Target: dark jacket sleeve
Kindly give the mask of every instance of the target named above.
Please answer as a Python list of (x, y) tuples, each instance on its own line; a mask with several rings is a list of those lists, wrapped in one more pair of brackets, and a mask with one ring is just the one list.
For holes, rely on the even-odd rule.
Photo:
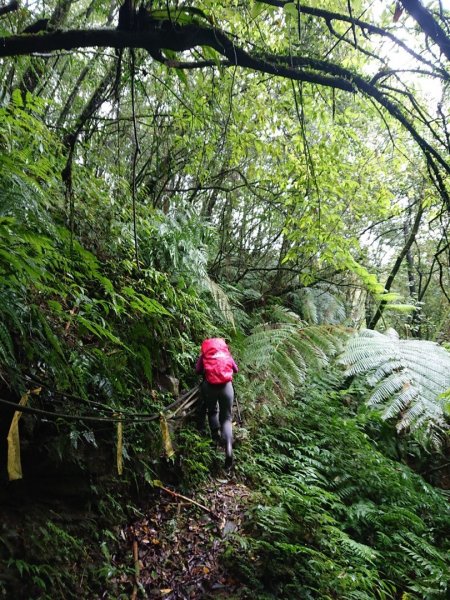
[(203, 359), (201, 354), (197, 360), (197, 362), (195, 368), (196, 373), (199, 374), (203, 373), (204, 370)]

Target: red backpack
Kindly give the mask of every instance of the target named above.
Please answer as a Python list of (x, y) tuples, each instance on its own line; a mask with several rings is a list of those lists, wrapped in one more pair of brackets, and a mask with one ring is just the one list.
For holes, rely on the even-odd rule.
[(226, 343), (222, 338), (208, 338), (202, 343), (201, 350), (205, 377), (208, 382), (212, 384), (221, 384), (232, 381), (233, 375), (233, 368), (234, 362)]

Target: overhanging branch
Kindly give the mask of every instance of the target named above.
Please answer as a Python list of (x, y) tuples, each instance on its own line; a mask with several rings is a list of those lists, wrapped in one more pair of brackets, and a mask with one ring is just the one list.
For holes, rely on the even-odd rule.
[[(352, 92), (360, 91), (364, 95), (373, 99), (387, 110), (390, 115), (402, 124), (419, 146), (427, 159), (450, 175), (450, 165), (437, 150), (422, 137), (400, 106), (388, 97), (375, 85), (363, 77), (334, 63), (305, 57), (280, 56), (254, 51), (250, 53), (239, 46), (220, 29), (196, 24), (181, 25), (167, 20), (156, 21), (145, 31), (127, 31), (112, 29), (103, 29), (56, 31), (42, 34), (12, 36), (0, 38), (0, 56), (12, 56), (90, 47), (141, 48), (154, 55), (165, 49), (181, 52), (204, 46), (211, 47), (227, 60), (227, 65), (233, 65), (276, 76)], [(450, 203), (444, 186), (438, 186), (448, 207)], [(181, 63), (174, 62), (173, 66), (177, 66)], [(190, 69), (194, 65), (189, 63)]]
[(401, 3), (406, 11), (411, 15), (421, 28), (423, 32), (437, 44), (444, 55), (450, 60), (450, 40), (445, 32), (432, 15), (418, 0), (401, 0)]
[[(389, 31), (366, 21), (343, 14), (319, 8), (307, 6), (296, 2), (296, 6), (300, 13), (324, 20), (330, 28), (330, 22), (337, 21), (347, 23), (351, 26), (356, 26), (362, 31), (364, 35), (372, 34), (387, 38), (418, 61), (431, 67), (437, 71), (442, 78), (446, 79), (450, 78), (448, 72), (429, 61), (409, 47), (406, 43)], [(259, 3), (282, 8), (287, 4), (292, 2), (292, 0), (257, 0)], [(415, 0), (406, 0), (402, 3), (406, 8), (405, 4), (421, 4)], [(423, 25), (418, 21), (419, 25)]]
[(0, 7), (0, 17), (7, 14), (11, 12), (13, 12), (19, 9), (19, 5), (17, 1), (18, 0), (13, 0), (13, 1), (6, 5)]

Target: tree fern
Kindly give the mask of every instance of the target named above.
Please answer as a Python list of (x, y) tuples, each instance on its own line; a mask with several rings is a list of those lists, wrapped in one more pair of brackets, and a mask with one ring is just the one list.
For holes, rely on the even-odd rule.
[(346, 310), (344, 302), (339, 296), (337, 291), (333, 286), (320, 284), (315, 287), (306, 287), (290, 294), (290, 299), (294, 307), (303, 317), (308, 322), (312, 324), (332, 324), (336, 325), (342, 323), (346, 317)]
[(241, 361), (242, 370), (248, 374), (250, 379), (254, 380), (261, 394), (274, 398), (286, 399), (292, 397), (302, 383), (309, 368), (320, 368), (327, 364), (330, 356), (337, 353), (341, 343), (338, 335), (327, 327), (306, 325), (296, 314), (285, 310), (278, 307), (273, 314), (281, 320), (275, 323), (265, 323), (254, 328), (246, 340)]
[(408, 428), (414, 431), (424, 427), (429, 433), (432, 428), (448, 428), (449, 424), (444, 414), (445, 400), (441, 395), (450, 387), (450, 353), (434, 342), (418, 340), (401, 340), (395, 331), (390, 330), (385, 334), (370, 330), (366, 330), (349, 340), (346, 350), (338, 361), (346, 366), (346, 376), (365, 375), (368, 384), (373, 388), (367, 404), (382, 408), (383, 419), (398, 417), (398, 430)]
[(269, 419), (259, 419), (250, 437), (251, 451), (246, 448), (242, 456), (246, 475), (259, 482), (258, 493), (251, 500), (245, 541), (253, 552), (239, 555), (239, 562), (250, 563), (257, 578), (274, 598), (399, 598), (409, 592), (411, 598), (448, 598), (448, 547), (447, 536), (449, 511), (443, 494), (429, 485), (409, 468), (387, 457), (375, 447), (354, 416), (353, 408), (343, 405), (339, 389), (325, 391), (320, 383), (331, 378), (333, 366), (326, 370), (309, 377), (301, 392), (289, 404), (275, 406)]

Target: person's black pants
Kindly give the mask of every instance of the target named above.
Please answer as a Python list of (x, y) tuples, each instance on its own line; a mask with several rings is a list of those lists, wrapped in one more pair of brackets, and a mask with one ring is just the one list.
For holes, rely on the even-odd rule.
[(226, 455), (228, 457), (232, 457), (232, 411), (234, 396), (234, 391), (232, 383), (228, 382), (223, 384), (211, 384), (204, 380), (201, 385), (201, 401), (199, 407), (199, 423), (200, 427), (204, 424), (205, 414), (208, 413), (208, 421), (213, 439), (217, 439), (219, 435), (224, 442)]

